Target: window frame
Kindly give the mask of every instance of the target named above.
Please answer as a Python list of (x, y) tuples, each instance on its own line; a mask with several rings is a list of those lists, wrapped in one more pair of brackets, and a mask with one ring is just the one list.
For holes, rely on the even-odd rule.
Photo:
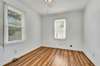
[[(11, 6), (12, 5), (5, 4), (4, 7), (4, 43), (7, 44), (13, 43), (22, 42), (25, 40), (25, 24), (24, 17), (24, 13), (18, 9)], [(9, 28), (8, 19), (8, 10), (14, 11), (15, 12), (21, 15), (22, 16), (21, 19), (22, 19), (21, 22), (21, 28), (20, 26), (22, 34), (22, 39), (20, 40), (15, 40), (9, 41), (8, 28)], [(16, 25), (15, 27), (17, 27)]]
[[(56, 19), (54, 22), (54, 38), (60, 40), (58, 39), (62, 40), (66, 39), (66, 19), (62, 18), (63, 19)], [(64, 29), (63, 27), (64, 30), (63, 35), (64, 33), (64, 37), (60, 38), (62, 37), (59, 38), (55, 35), (57, 34), (56, 29), (56, 23), (61, 21), (62, 22), (63, 20), (64, 24)]]

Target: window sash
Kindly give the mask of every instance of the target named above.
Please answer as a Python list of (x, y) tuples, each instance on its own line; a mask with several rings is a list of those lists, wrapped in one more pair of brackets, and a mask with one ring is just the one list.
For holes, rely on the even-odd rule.
[[(66, 37), (66, 19), (56, 19), (55, 22), (54, 26), (54, 30), (55, 34), (54, 32), (55, 36), (54, 34), (55, 39), (65, 39)], [(61, 29), (59, 26), (60, 25), (61, 27), (61, 22), (63, 26), (62, 27)]]
[[(20, 11), (6, 4), (5, 3), (4, 12), (4, 20), (5, 24), (4, 25), (5, 29), (4, 27), (4, 37), (5, 41), (4, 39), (5, 44), (13, 43), (17, 42), (21, 42), (25, 40), (25, 29), (24, 18), (24, 14)], [(10, 10), (16, 12), (21, 15), (21, 20), (22, 18), (21, 22), (19, 22), (15, 21), (20, 24), (22, 24), (20, 26), (11, 24), (9, 24), (8, 19), (8, 10)], [(22, 38), (21, 40), (15, 40), (9, 41), (9, 34), (8, 30), (9, 32), (9, 27), (21, 28)]]

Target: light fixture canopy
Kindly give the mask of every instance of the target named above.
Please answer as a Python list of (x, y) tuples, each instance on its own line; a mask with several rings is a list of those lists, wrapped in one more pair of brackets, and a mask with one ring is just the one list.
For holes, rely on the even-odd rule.
[(53, 2), (53, 0), (45, 0), (45, 2), (49, 4)]
[(49, 7), (52, 7), (54, 0), (44, 0), (45, 4)]

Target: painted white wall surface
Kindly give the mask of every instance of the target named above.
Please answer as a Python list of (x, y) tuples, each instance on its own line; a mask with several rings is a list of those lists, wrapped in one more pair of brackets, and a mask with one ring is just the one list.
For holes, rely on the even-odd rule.
[(2, 66), (2, 64), (4, 61), (4, 56), (3, 49), (0, 45), (0, 66)]
[(2, 0), (0, 0), (0, 46), (2, 46), (3, 42), (3, 16), (2, 18), (3, 14), (3, 9)]
[[(41, 28), (40, 24), (41, 25), (40, 21), (40, 17), (39, 14), (38, 14), (31, 9), (31, 7), (29, 7), (26, 5), (25, 4), (25, 3), (20, 1), (19, 3), (19, 0), (4, 0), (5, 2), (11, 5), (16, 8), (17, 8), (22, 11), (24, 12), (25, 16), (25, 29), (26, 33), (25, 31), (26, 37), (26, 38), (24, 42), (14, 43), (6, 45), (5, 44), (5, 49), (1, 48), (0, 49), (0, 65), (4, 64), (10, 61), (14, 58), (19, 57), (24, 54), (34, 49), (35, 48), (40, 46), (41, 42), (41, 31), (40, 26)], [(2, 17), (2, 12), (3, 14), (1, 7), (3, 6), (1, 4), (3, 3), (1, 0), (0, 5), (0, 15), (1, 19), (0, 17), (1, 20), (3, 16)], [(0, 21), (0, 27), (1, 27), (2, 21)], [(0, 35), (0, 39), (1, 37), (3, 35)], [(1, 28), (0, 29), (1, 31)]]
[(84, 27), (85, 35), (85, 50), (87, 50), (87, 54), (88, 53), (93, 56), (90, 56), (93, 58), (96, 65), (96, 66), (100, 66), (100, 0), (90, 0), (90, 1), (87, 6), (85, 12), (85, 17), (84, 15), (85, 19)]
[[(46, 15), (42, 16), (44, 15), (40, 16), (42, 17), (42, 32), (43, 46), (54, 47), (58, 48), (62, 48), (69, 49), (67, 48), (78, 50), (81, 49), (82, 49), (83, 45), (83, 23), (84, 11), (82, 10), (76, 10), (78, 11), (74, 11), (58, 14), (59, 15), (55, 14), (51, 15)], [(56, 19), (60, 19), (61, 18), (65, 18), (67, 22), (66, 25), (67, 23), (67, 30), (66, 34), (67, 38), (63, 40), (56, 40), (54, 37), (54, 20)], [(70, 45), (73, 45), (73, 47), (71, 48), (70, 47)]]

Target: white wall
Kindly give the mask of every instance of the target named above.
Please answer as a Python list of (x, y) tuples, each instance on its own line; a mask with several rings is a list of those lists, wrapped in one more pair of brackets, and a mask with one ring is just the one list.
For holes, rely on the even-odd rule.
[(96, 65), (96, 66), (100, 66), (100, 0), (90, 0), (90, 1), (87, 6), (85, 12), (85, 21), (84, 25), (85, 33), (85, 49), (91, 56)]
[[(82, 49), (83, 45), (83, 21), (84, 11), (82, 10), (76, 10), (78, 11), (73, 11), (59, 14), (57, 15), (58, 14), (50, 15), (46, 15), (42, 16), (42, 32), (43, 46), (54, 47), (61, 48), (65, 48), (69, 49), (67, 48), (73, 49), (77, 49), (75, 50)], [(67, 30), (66, 34), (67, 38), (64, 40), (58, 40), (54, 39), (54, 21), (55, 19), (59, 19), (60, 18), (65, 18), (67, 21)], [(70, 45), (73, 45), (73, 48), (70, 48)]]
[[(26, 36), (26, 40), (23, 42), (15, 43), (7, 45), (5, 45), (5, 49), (1, 48), (0, 49), (0, 65), (3, 64), (7, 62), (13, 58), (18, 57), (23, 54), (30, 50), (40, 46), (41, 42), (41, 28), (40, 30), (41, 25), (40, 18), (39, 14), (38, 14), (31, 9), (31, 7), (28, 7), (25, 3), (18, 0), (3, 0), (14, 7), (19, 9), (23, 11), (25, 14), (25, 24)], [(4, 2), (0, 2), (0, 19), (2, 20), (2, 16), (3, 18), (2, 13), (3, 13), (2, 10), (3, 10), (2, 8), (1, 10), (2, 6), (1, 4)], [(0, 22), (0, 27), (3, 26), (1, 24), (4, 22), (2, 21), (1, 21)], [(0, 35), (1, 33), (2, 31), (4, 31), (0, 28)], [(0, 36), (0, 38), (2, 38), (1, 35), (2, 36), (1, 34)]]
[(3, 8), (2, 1), (0, 0), (0, 46), (2, 46), (3, 42), (3, 37), (2, 39), (3, 35), (3, 16), (2, 18), (3, 14)]

